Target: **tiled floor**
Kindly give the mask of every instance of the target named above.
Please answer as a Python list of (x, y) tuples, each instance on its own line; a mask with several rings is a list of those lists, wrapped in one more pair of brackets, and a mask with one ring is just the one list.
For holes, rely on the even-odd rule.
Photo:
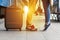
[(18, 30), (14, 31), (13, 30), (11, 31), (12, 30), (6, 31), (5, 30), (4, 23), (3, 19), (0, 19), (0, 40), (60, 40), (60, 22), (51, 22), (51, 24), (47, 31), (41, 32), (43, 31), (16, 31)]

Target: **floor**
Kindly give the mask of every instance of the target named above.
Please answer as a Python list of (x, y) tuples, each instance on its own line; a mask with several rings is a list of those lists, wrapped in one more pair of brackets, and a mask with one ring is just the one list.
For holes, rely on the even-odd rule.
[[(14, 30), (4, 31), (6, 30), (4, 24), (4, 19), (0, 19), (0, 40), (60, 40), (60, 22), (51, 22), (51, 24), (49, 28), (45, 31), (43, 32), (39, 30), (37, 31), (20, 31)], [(39, 22), (38, 20), (37, 22)], [(39, 23), (39, 25), (40, 25), (40, 24)]]

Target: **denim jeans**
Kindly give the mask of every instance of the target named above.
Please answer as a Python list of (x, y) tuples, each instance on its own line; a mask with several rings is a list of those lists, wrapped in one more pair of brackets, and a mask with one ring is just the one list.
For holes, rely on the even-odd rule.
[(50, 8), (50, 4), (47, 9), (47, 15), (46, 13), (47, 17), (47, 24), (51, 23), (50, 22), (50, 12), (51, 14)]

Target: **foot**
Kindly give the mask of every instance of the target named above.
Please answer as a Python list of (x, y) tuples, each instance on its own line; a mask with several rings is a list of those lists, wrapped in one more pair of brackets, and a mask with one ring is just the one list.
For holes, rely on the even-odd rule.
[(30, 31), (37, 31), (37, 27), (36, 29), (34, 25), (31, 25), (25, 28)]
[(50, 25), (50, 24), (44, 26), (46, 27), (42, 30), (45, 31), (46, 31)]

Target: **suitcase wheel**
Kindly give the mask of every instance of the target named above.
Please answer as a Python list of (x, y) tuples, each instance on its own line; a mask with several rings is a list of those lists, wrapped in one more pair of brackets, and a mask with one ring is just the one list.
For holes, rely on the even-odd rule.
[(21, 29), (18, 30), (21, 31)]

